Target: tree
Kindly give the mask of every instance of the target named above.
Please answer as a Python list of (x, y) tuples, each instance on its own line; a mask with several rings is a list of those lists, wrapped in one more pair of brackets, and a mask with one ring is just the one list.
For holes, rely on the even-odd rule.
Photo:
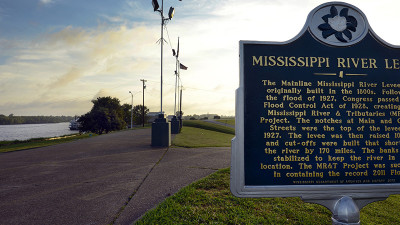
[(92, 100), (93, 106), (91, 111), (80, 117), (78, 121), (80, 124), (79, 128), (80, 132), (86, 132), (88, 131), (99, 134), (106, 133), (116, 130), (120, 130), (126, 127), (126, 123), (124, 120), (124, 113), (123, 109), (120, 104), (120, 102), (117, 98), (105, 97), (100, 97), (95, 100)]
[(177, 111), (176, 114), (177, 118), (178, 117), (182, 115), (183, 116), (184, 115), (183, 111)]
[[(133, 107), (133, 119), (134, 123), (139, 125), (142, 124), (143, 124), (143, 105), (137, 105)], [(145, 105), (144, 107), (145, 122), (144, 120), (145, 124), (146, 123), (148, 119), (147, 115), (149, 111), (149, 110)]]
[(0, 125), (3, 125), (8, 124), (8, 117), (2, 114), (0, 114)]
[(124, 115), (124, 121), (127, 123), (125, 124), (129, 124), (130, 126), (131, 122), (131, 112), (132, 106), (129, 104), (124, 104), (123, 103), (122, 108)]

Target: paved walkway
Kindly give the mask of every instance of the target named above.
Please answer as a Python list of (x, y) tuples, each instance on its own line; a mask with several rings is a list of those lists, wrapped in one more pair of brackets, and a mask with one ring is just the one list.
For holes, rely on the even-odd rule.
[(181, 188), (219, 169), (228, 167), (230, 162), (230, 148), (203, 148), (195, 149), (167, 148), (151, 148), (150, 129), (137, 130), (118, 132), (73, 142), (30, 150), (0, 154), (0, 224), (107, 224), (111, 223), (120, 224), (130, 224), (167, 197), (176, 192)]

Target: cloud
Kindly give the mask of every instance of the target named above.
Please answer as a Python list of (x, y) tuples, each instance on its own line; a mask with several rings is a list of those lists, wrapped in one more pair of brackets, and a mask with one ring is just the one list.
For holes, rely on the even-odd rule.
[(69, 26), (57, 32), (46, 36), (37, 43), (38, 47), (18, 56), (20, 60), (24, 59), (33, 58), (40, 60), (41, 57), (49, 63), (56, 65), (62, 62), (66, 65), (61, 69), (54, 70), (62, 72), (47, 86), (50, 88), (59, 88), (70, 84), (75, 81), (79, 81), (81, 77), (112, 76), (123, 73), (130, 73), (134, 70), (144, 70), (150, 67), (151, 63), (148, 59), (149, 56), (147, 48), (154, 43), (148, 42), (148, 37), (153, 35), (146, 27), (133, 27), (121, 26), (114, 28), (104, 27), (100, 26), (95, 29), (90, 30), (86, 30)]
[(47, 5), (55, 2), (52, 0), (39, 0), (39, 4), (43, 5)]
[(48, 36), (43, 36), (44, 40), (49, 47), (53, 47), (65, 45), (70, 46), (74, 46), (78, 45), (85, 44), (88, 39), (90, 36), (90, 32), (87, 31), (82, 28), (78, 27), (74, 28), (73, 26), (68, 26), (63, 29), (57, 32), (49, 34), (45, 34)]
[[(125, 99), (128, 94), (128, 90), (136, 91), (141, 89), (140, 79), (150, 78), (151, 69), (159, 66), (159, 47), (154, 43), (157, 39), (156, 33), (150, 29), (142, 26), (123, 26), (111, 27), (102, 25), (91, 29), (86, 29), (69, 26), (52, 33), (43, 34), (39, 37), (30, 41), (18, 40), (0, 40), (1, 43), (7, 43), (1, 47), (6, 57), (0, 64), (1, 93), (0, 106), (0, 111), (19, 110), (25, 104), (26, 108), (30, 108), (42, 98), (52, 101), (64, 101), (81, 96), (89, 102), (96, 93), (100, 96), (99, 89), (110, 89), (109, 96)], [(142, 96), (135, 96), (135, 103), (140, 101)], [(18, 107), (11, 107), (14, 101), (19, 103)], [(42, 106), (46, 115), (54, 110), (45, 111), (46, 106)], [(158, 78), (158, 73), (154, 74)], [(90, 109), (81, 109), (85, 111)]]
[(32, 101), (28, 103), (15, 102), (11, 102), (3, 104), (0, 104), (0, 109), (5, 109), (0, 112), (0, 114), (4, 114), (7, 115), (12, 113), (16, 115), (28, 116), (47, 115), (59, 116), (64, 115), (68, 116), (77, 115), (81, 115), (89, 111), (92, 104), (90, 101), (84, 100), (73, 100), (75, 101), (67, 100), (62, 100), (50, 101), (46, 99), (38, 99)]
[[(142, 86), (140, 79), (148, 80), (144, 103), (153, 111), (158, 111), (160, 106), (160, 45), (155, 43), (160, 37), (160, 13), (153, 12), (150, 1), (123, 0), (121, 9), (115, 11), (109, 10), (98, 13), (99, 26), (95, 27), (82, 26), (46, 27), (47, 33), (43, 33), (34, 39), (24, 40), (10, 40), (0, 39), (0, 95), (0, 111), (8, 110), (9, 102), (16, 102), (36, 110), (41, 98), (49, 102), (62, 102), (69, 106), (63, 109), (60, 104), (41, 104), (46, 112), (61, 111), (75, 104), (73, 100), (86, 103), (81, 105), (87, 107), (79, 110), (83, 113), (89, 111), (93, 97), (104, 96), (116, 97), (125, 101), (120, 103), (130, 103), (131, 97), (128, 92), (141, 93)], [(239, 84), (239, 40), (286, 41), (297, 35), (303, 27), (309, 12), (324, 1), (320, 0), (307, 0), (303, 1), (253, 0), (249, 1), (233, 0), (222, 1), (214, 0), (199, 0), (197, 1), (175, 1), (164, 5), (165, 10), (171, 5), (175, 7), (175, 16), (167, 25), (169, 36), (164, 31), (164, 37), (169, 43), (164, 46), (163, 77), (164, 81), (163, 94), (163, 109), (168, 113), (172, 113), (174, 104), (175, 60), (171, 53), (170, 44), (174, 49), (180, 36), (180, 61), (190, 68), (185, 71), (181, 70), (181, 78), (185, 89), (183, 93), (183, 110), (185, 114), (218, 113), (229, 115), (234, 113), (235, 90)], [(390, 23), (396, 16), (396, 7), (387, 7), (385, 15), (379, 15), (376, 8), (380, 3), (370, 0), (362, 1), (349, 0), (351, 4), (355, 5), (364, 11), (373, 20), (374, 30), (379, 34), (391, 35), (394, 41), (384, 38), (393, 43), (399, 42), (399, 36), (395, 34), (397, 29), (389, 29), (395, 23)], [(141, 94), (135, 94), (133, 100), (134, 104), (143, 102)], [(56, 0), (39, 1), (39, 4), (55, 6)], [(395, 0), (389, 4), (399, 5)]]
[[(20, 78), (11, 81), (20, 90), (27, 86), (35, 88), (33, 92), (31, 88), (28, 97), (18, 97), (28, 105), (37, 100), (32, 96), (45, 97), (55, 101), (63, 101), (77, 95), (84, 96), (89, 103), (93, 97), (110, 96), (125, 99), (129, 97), (128, 90), (135, 92), (141, 89), (140, 78), (155, 81), (147, 83), (146, 96), (146, 105), (150, 106), (151, 111), (159, 111), (160, 97), (160, 46), (155, 43), (160, 37), (159, 14), (151, 10), (151, 4), (138, 1), (126, 1), (127, 7), (123, 12), (99, 16), (112, 24), (105, 23), (91, 28), (68, 26), (43, 35), (30, 43), (16, 44), (22, 48), (14, 48), (13, 55), (4, 67), (0, 68), (0, 76), (9, 77), (15, 75)], [(185, 113), (208, 113), (210, 105), (215, 105), (214, 111), (229, 114), (234, 111), (234, 91), (238, 84), (238, 40), (243, 39), (267, 39), (276, 40), (285, 36), (289, 38), (301, 29), (302, 23), (296, 31), (292, 21), (285, 20), (289, 13), (276, 10), (279, 8), (263, 1), (257, 1), (260, 5), (237, 1), (198, 0), (190, 4), (174, 3), (176, 15), (167, 25), (170, 38), (164, 36), (170, 43), (164, 46), (164, 71), (163, 108), (168, 113), (173, 112), (174, 98), (174, 88), (168, 84), (174, 84), (175, 59), (172, 57), (170, 44), (175, 48), (177, 43), (177, 37), (180, 36), (180, 61), (190, 69), (180, 72), (185, 89), (183, 99)], [(282, 30), (281, 27), (286, 27), (284, 35), (279, 32), (271, 32), (271, 30)], [(141, 102), (141, 95), (134, 95), (134, 102)], [(143, 18), (129, 23), (129, 18)], [(44, 1), (43, 4), (51, 4), (55, 1)], [(0, 98), (0, 105), (6, 101)], [(17, 97), (9, 95), (9, 99)], [(19, 95), (15, 90), (14, 95)]]
[(83, 72), (79, 69), (73, 67), (65, 74), (60, 77), (55, 81), (48, 86), (51, 88), (56, 88), (64, 86), (78, 79), (82, 76), (83, 76)]
[(108, 89), (104, 88), (103, 88), (101, 89), (93, 96), (92, 100), (94, 100), (100, 97), (106, 97), (110, 96), (112, 97), (116, 95), (112, 93), (113, 92)]
[(118, 23), (125, 22), (124, 18), (123, 18), (119, 16), (112, 16), (106, 15), (102, 14), (104, 15), (100, 15), (108, 21), (112, 23)]

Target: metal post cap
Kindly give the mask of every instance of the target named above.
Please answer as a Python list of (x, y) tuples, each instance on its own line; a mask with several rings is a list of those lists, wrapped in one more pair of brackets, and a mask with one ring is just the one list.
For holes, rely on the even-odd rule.
[(333, 214), (332, 221), (334, 225), (346, 225), (344, 224), (353, 225), (359, 225), (360, 223), (360, 212), (358, 207), (355, 203), (352, 198), (348, 196), (344, 196), (338, 200), (334, 208), (334, 210)]

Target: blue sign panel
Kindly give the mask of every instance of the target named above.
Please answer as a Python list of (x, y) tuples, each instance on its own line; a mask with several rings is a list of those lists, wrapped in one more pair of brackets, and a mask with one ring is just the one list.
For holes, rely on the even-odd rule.
[(285, 43), (245, 41), (240, 41), (240, 87), (237, 91), (236, 122), (236, 135), (232, 147), (232, 169), (231, 190), (236, 195), (270, 196), (266, 192), (278, 193), (278, 196), (300, 196), (306, 193), (309, 188), (314, 191), (351, 194), (357, 191), (374, 193), (374, 188), (387, 189), (399, 187), (400, 175), (400, 48), (386, 43), (377, 36), (369, 27), (365, 15), (353, 6), (343, 3), (323, 4), (312, 11), (302, 32), (294, 39)]
[(340, 184), (347, 183), (383, 183), (398, 182), (400, 175), (400, 157), (399, 153), (400, 143), (400, 83), (399, 62), (400, 50), (387, 48), (369, 34), (360, 42), (350, 47), (340, 48), (329, 46), (315, 40), (310, 33), (308, 31), (297, 40), (287, 45), (243, 44), (244, 72), (244, 133), (246, 185)]

